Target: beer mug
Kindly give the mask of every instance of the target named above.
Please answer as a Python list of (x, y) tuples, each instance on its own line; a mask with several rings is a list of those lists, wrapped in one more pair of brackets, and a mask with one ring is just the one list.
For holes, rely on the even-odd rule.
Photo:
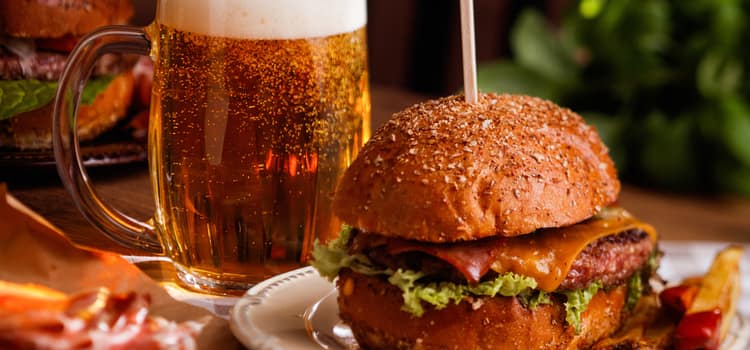
[[(214, 293), (240, 293), (262, 279), (304, 265), (316, 238), (324, 241), (339, 231), (340, 222), (330, 211), (335, 185), (369, 135), (370, 104), (366, 55), (366, 0), (158, 0), (155, 21), (145, 28), (115, 26), (102, 28), (83, 39), (72, 53), (60, 81), (53, 110), (53, 142), (58, 171), (68, 191), (88, 220), (112, 239), (128, 247), (167, 256), (173, 263), (181, 280), (194, 289)], [(135, 220), (104, 203), (91, 185), (81, 162), (76, 132), (76, 113), (83, 85), (97, 56), (112, 52), (151, 55), (154, 65), (148, 141), (148, 158), (156, 211), (153, 219), (146, 222)]]

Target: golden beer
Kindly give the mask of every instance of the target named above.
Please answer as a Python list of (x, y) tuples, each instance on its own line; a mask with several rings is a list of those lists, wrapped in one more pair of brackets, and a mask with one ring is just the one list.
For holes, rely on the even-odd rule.
[[(277, 32), (253, 34), (252, 24), (236, 20), (246, 8), (214, 10), (236, 12), (234, 20), (216, 20), (205, 30), (185, 19), (180, 22), (173, 19), (176, 6), (191, 6), (198, 1), (160, 1), (156, 19), (150, 28), (154, 44), (155, 71), (150, 116), (149, 159), (157, 205), (155, 222), (167, 254), (174, 262), (183, 280), (200, 289), (234, 288), (242, 292), (250, 285), (272, 275), (298, 267), (305, 262), (316, 238), (324, 239), (338, 231), (340, 223), (331, 213), (331, 199), (338, 180), (369, 135), (370, 110), (364, 15), (355, 28), (332, 29), (327, 33), (289, 33), (270, 11), (256, 27), (265, 30), (269, 26), (277, 26)], [(208, 6), (217, 6), (224, 1), (202, 1)], [(365, 3), (359, 0), (333, 1), (333, 3)]]

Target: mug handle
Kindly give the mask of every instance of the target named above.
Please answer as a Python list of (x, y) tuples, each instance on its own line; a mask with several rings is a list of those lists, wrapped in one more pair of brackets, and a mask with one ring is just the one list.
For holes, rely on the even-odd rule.
[(52, 140), (57, 169), (63, 183), (79, 209), (90, 222), (112, 240), (129, 248), (162, 255), (163, 250), (156, 237), (156, 231), (153, 225), (130, 217), (103, 202), (91, 184), (81, 158), (77, 130), (77, 112), (84, 85), (98, 58), (107, 53), (126, 53), (149, 55), (151, 44), (150, 39), (143, 28), (128, 26), (107, 26), (99, 29), (86, 36), (78, 43), (69, 57), (59, 81), (54, 102), (52, 118)]

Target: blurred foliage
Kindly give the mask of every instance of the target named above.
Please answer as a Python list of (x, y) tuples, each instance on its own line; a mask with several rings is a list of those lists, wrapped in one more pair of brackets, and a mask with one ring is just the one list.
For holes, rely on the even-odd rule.
[(513, 59), (479, 65), (480, 90), (529, 94), (546, 98), (577, 111), (596, 127), (610, 148), (621, 174), (627, 181), (675, 190), (732, 192), (750, 195), (750, 56), (749, 0), (582, 0), (573, 3), (561, 20), (559, 28), (553, 28), (540, 13), (530, 8), (522, 12), (513, 27), (510, 40)]

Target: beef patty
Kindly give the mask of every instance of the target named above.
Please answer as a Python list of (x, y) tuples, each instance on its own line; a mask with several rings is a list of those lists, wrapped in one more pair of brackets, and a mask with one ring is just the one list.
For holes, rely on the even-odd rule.
[[(5, 80), (18, 80), (33, 79), (45, 81), (53, 81), (57, 80), (63, 71), (67, 55), (58, 53), (46, 52), (37, 52), (25, 60), (11, 53), (0, 50), (0, 79)], [(130, 68), (135, 64), (136, 56), (131, 55), (109, 54), (105, 54), (97, 61), (92, 72), (92, 76), (113, 75), (118, 74)]]
[[(639, 229), (632, 229), (601, 238), (588, 245), (577, 257), (573, 263), (566, 277), (561, 283), (557, 290), (561, 291), (579, 289), (587, 286), (594, 281), (599, 281), (606, 287), (618, 285), (624, 282), (635, 273), (642, 270), (654, 248), (654, 243), (649, 237), (647, 233)], [(443, 260), (432, 255), (417, 251), (412, 251), (394, 255), (387, 254), (386, 243), (390, 238), (376, 234), (358, 232), (354, 229), (350, 244), (350, 254), (364, 254), (375, 264), (395, 270), (400, 268), (423, 272), (427, 280), (438, 281), (450, 281), (458, 283), (466, 283), (467, 279), (455, 267)], [(488, 280), (496, 277), (497, 273), (491, 270), (483, 276), (481, 280)], [(504, 239), (492, 237), (487, 239)]]

